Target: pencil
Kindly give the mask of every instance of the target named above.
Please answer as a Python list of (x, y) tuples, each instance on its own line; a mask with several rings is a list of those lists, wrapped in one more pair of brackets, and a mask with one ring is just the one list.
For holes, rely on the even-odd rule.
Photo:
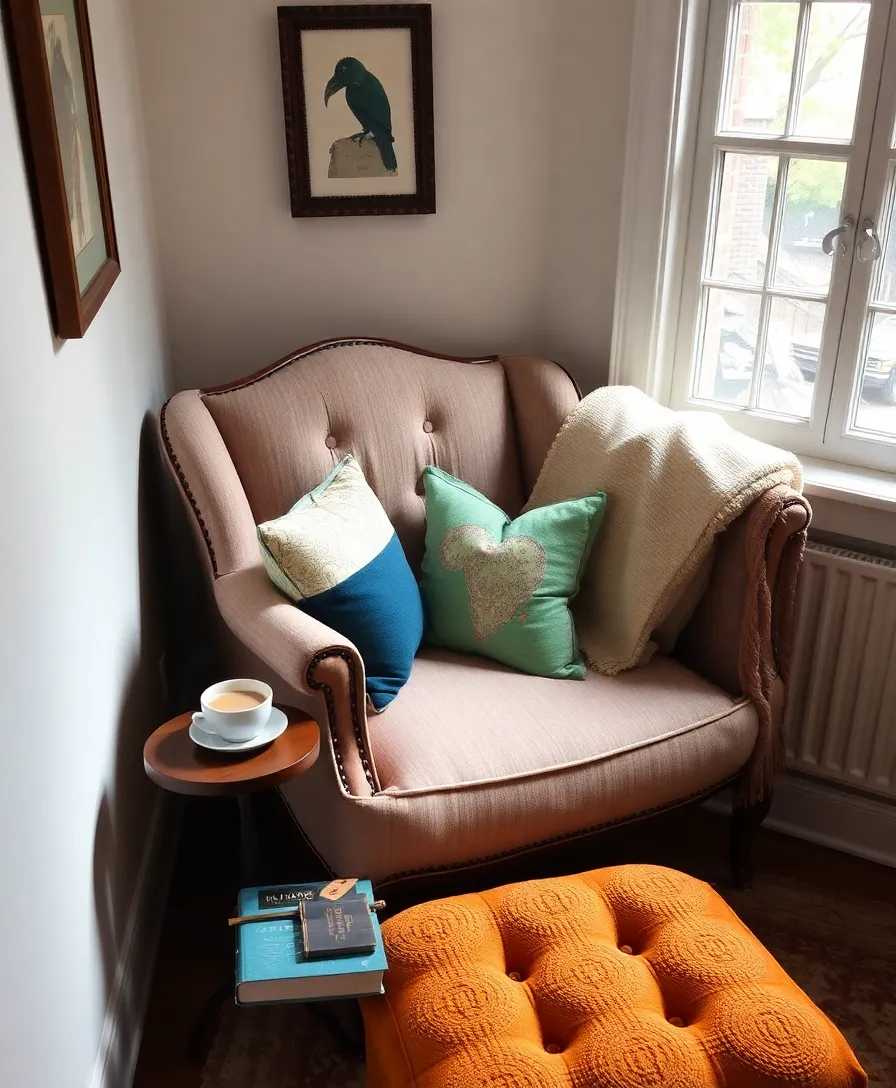
[[(296, 918), (301, 914), (299, 907), (281, 911), (270, 911), (259, 914), (238, 916), (228, 919), (228, 926), (232, 927), (243, 924), (261, 921)], [(372, 912), (384, 909), (386, 905), (384, 900), (377, 900), (368, 908)]]

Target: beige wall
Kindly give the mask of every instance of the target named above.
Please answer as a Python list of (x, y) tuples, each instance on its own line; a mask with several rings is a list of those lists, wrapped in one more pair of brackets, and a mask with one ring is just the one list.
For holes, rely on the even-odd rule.
[(552, 114), (553, 146), (544, 288), (544, 352), (568, 366), (588, 388), (606, 383), (612, 327), (631, 60), (634, 3), (608, 0), (554, 0), (553, 62), (555, 75)]
[(137, 459), (145, 413), (158, 405), (165, 386), (144, 148), (134, 74), (134, 52), (127, 0), (92, 0), (89, 5), (123, 272), (83, 340), (55, 342), (49, 317), (4, 44), (0, 42), (0, 369), (3, 375), (0, 402), (0, 731), (4, 740), (0, 762), (0, 931), (3, 935), (0, 1030), (0, 1084), (47, 1088), (81, 1088), (90, 1083), (115, 968), (124, 940), (154, 796), (139, 759), (144, 738), (158, 721), (157, 659), (142, 602)]
[(609, 346), (631, 25), (630, 5), (599, 0), (436, 0), (433, 6), (438, 211), (435, 216), (298, 221), (289, 217), (275, 1), (267, 0), (154, 0), (134, 6), (175, 383), (181, 386), (219, 382), (247, 372), (308, 341), (335, 335), (381, 335), (455, 353), (536, 350), (557, 354), (589, 386), (604, 375)]

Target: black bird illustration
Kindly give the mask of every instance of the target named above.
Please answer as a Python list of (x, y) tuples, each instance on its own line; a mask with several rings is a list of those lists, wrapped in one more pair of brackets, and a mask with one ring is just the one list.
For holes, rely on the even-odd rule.
[(346, 103), (362, 127), (362, 131), (350, 137), (361, 145), (365, 139), (372, 138), (378, 148), (384, 167), (391, 172), (397, 170), (397, 162), (393, 146), (391, 111), (388, 97), (379, 79), (354, 57), (345, 57), (337, 63), (333, 76), (327, 83), (324, 96), (326, 105), (333, 94), (345, 87)]

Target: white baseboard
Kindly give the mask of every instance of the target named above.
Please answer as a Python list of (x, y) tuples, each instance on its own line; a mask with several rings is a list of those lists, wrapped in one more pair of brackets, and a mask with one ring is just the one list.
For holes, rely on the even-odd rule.
[[(763, 826), (803, 839), (896, 868), (896, 805), (865, 795), (837, 788), (822, 781), (795, 775), (785, 775), (776, 783), (772, 808)], [(707, 806), (717, 811), (730, 811), (730, 798), (707, 801)]]
[(176, 835), (183, 809), (180, 799), (160, 790), (154, 806), (112, 985), (92, 1076), (88, 1088), (128, 1088), (132, 1083), (138, 1056), (153, 970), (176, 852), (169, 848)]

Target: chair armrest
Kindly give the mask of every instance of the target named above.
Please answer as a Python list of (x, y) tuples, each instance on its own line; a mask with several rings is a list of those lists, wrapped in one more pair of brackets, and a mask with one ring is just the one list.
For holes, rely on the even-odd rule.
[[(746, 554), (750, 523), (749, 509), (718, 536), (717, 550), (709, 585), (694, 614), (678, 641), (674, 656), (698, 673), (734, 695), (743, 695), (740, 673), (741, 638), (748, 599), (749, 571)], [(782, 560), (788, 540), (806, 529), (809, 520), (805, 507), (800, 504), (785, 507), (770, 529), (766, 545), (766, 572), (773, 612), (786, 606), (779, 599), (776, 588)], [(762, 646), (762, 654), (769, 662), (773, 672), (780, 672), (775, 656), (775, 645)], [(789, 618), (773, 613), (771, 629), (774, 635)]]
[(358, 796), (368, 796), (379, 789), (370, 753), (365, 704), (365, 681), (363, 660), (354, 645), (346, 638), (301, 610), (274, 587), (262, 566), (256, 565), (219, 577), (214, 583), (214, 595), (222, 618), (236, 637), (296, 691), (319, 699), (323, 702), (321, 720), (327, 721), (337, 771), (346, 792)]

